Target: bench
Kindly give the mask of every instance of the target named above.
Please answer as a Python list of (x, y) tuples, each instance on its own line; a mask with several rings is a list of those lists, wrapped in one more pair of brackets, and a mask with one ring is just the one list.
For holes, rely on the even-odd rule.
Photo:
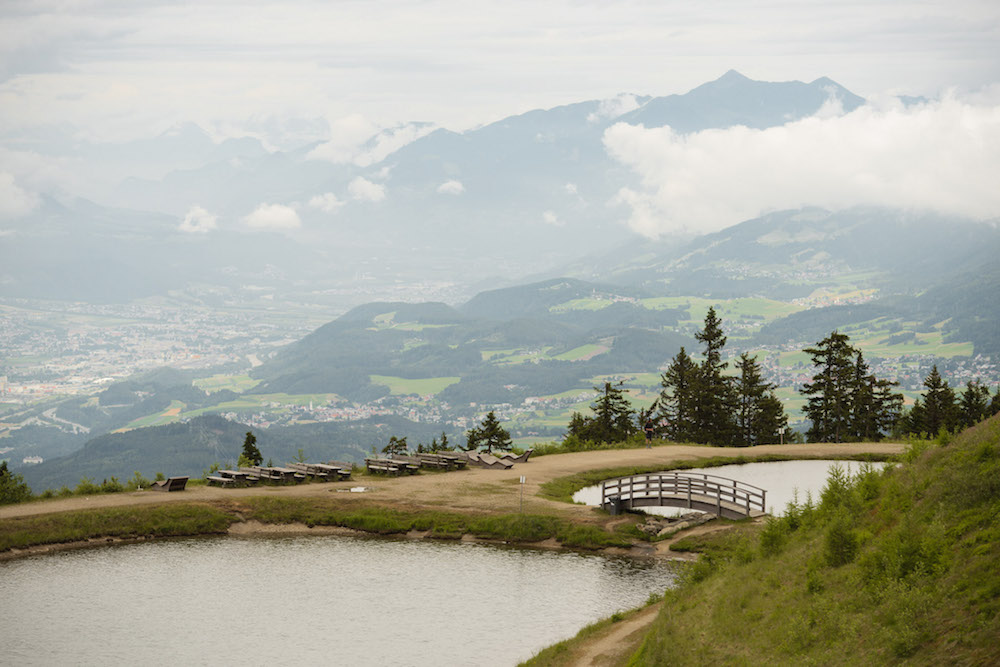
[(235, 486), (237, 482), (237, 479), (232, 477), (224, 477), (211, 475), (206, 478), (208, 485), (217, 485), (222, 487)]

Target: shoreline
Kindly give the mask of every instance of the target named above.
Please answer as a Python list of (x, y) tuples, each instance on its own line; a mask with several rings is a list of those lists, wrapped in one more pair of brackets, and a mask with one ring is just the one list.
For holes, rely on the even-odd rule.
[[(430, 513), (448, 512), (468, 518), (525, 514), (547, 516), (566, 524), (608, 532), (614, 518), (598, 512), (594, 508), (541, 497), (540, 488), (547, 482), (571, 475), (626, 466), (668, 467), (701, 459), (759, 458), (778, 455), (804, 459), (848, 457), (862, 455), (891, 456), (906, 449), (902, 443), (871, 443), (792, 445), (768, 445), (749, 448), (721, 448), (685, 445), (665, 445), (649, 449), (601, 450), (551, 455), (534, 459), (505, 471), (480, 469), (392, 478), (363, 478), (366, 485), (373, 484), (367, 493), (338, 493), (343, 489), (358, 485), (360, 480), (283, 486), (234, 489), (199, 486), (180, 492), (161, 494), (148, 491), (38, 501), (0, 507), (0, 524), (64, 513), (103, 509), (177, 507), (177, 503), (212, 508), (233, 518), (226, 530), (205, 530), (186, 535), (260, 535), (264, 534), (341, 535), (375, 535), (379, 533), (334, 525), (310, 525), (295, 520), (270, 522), (243, 516), (246, 504), (265, 502), (271, 497), (332, 507), (345, 511), (385, 510), (389, 512)], [(97, 534), (83, 539), (15, 547), (0, 552), (0, 562), (54, 552), (115, 544), (136, 543), (185, 535), (110, 536)], [(669, 551), (669, 546), (678, 536), (658, 542), (632, 542), (632, 547), (608, 546), (585, 549), (592, 552), (616, 555), (690, 560), (692, 556)], [(409, 530), (395, 535), (412, 539), (457, 539), (503, 544), (506, 540), (477, 537), (467, 533), (453, 536), (431, 535), (431, 531)], [(515, 540), (517, 544), (532, 548), (581, 549), (549, 537), (538, 542)], [(526, 477), (523, 512), (519, 510), (520, 478)], [(692, 534), (686, 529), (679, 536)]]

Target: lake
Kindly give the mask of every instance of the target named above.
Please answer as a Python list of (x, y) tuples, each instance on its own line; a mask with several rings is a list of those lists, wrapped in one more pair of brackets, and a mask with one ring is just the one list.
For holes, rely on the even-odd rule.
[(0, 563), (0, 624), (5, 664), (29, 665), (164, 662), (171, 664), (218, 664), (223, 662), (370, 665), (511, 665), (617, 611), (635, 607), (674, 584), (677, 565), (661, 561), (459, 542), (331, 536), (193, 538), (72, 551)]

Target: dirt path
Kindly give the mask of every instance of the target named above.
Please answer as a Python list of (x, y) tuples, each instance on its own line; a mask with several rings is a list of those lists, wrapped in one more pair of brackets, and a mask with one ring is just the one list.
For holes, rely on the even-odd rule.
[[(572, 515), (577, 520), (597, 523), (602, 520), (591, 508), (543, 499), (537, 496), (540, 485), (555, 478), (595, 469), (645, 465), (669, 467), (678, 462), (710, 457), (759, 456), (769, 454), (793, 455), (807, 457), (835, 457), (862, 453), (899, 454), (905, 446), (892, 443), (853, 443), (848, 444), (770, 445), (748, 448), (723, 448), (683, 445), (671, 445), (646, 449), (592, 451), (540, 457), (506, 470), (471, 469), (467, 471), (389, 478), (363, 477), (356, 481), (279, 487), (254, 487), (239, 489), (197, 486), (178, 493), (136, 492), (48, 500), (0, 507), (0, 519), (92, 508), (175, 502), (219, 502), (251, 496), (300, 497), (328, 497), (332, 494), (344, 503), (373, 504), (409, 509), (435, 509), (474, 513), (518, 512), (521, 501), (520, 476), (526, 477), (523, 492), (524, 511)], [(364, 493), (348, 493), (349, 488), (363, 485), (371, 489)]]

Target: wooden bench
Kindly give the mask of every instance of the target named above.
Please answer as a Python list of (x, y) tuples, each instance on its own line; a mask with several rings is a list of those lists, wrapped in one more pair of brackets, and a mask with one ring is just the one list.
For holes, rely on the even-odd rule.
[(405, 464), (398, 464), (389, 459), (384, 459), (366, 458), (365, 461), (367, 469), (369, 473), (387, 474), (397, 476), (405, 472)]
[(237, 479), (233, 477), (226, 477), (211, 475), (206, 478), (206, 480), (208, 485), (215, 485), (223, 487), (235, 486), (237, 482)]
[(184, 490), (189, 477), (184, 476), (182, 477), (171, 477), (165, 480), (154, 481), (150, 487), (152, 490), (168, 492)]

